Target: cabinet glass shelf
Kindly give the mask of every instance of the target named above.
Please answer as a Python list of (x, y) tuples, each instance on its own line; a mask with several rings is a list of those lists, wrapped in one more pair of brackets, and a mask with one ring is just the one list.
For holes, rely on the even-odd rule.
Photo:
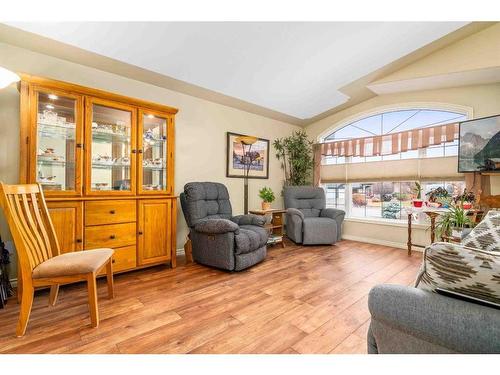
[(92, 140), (93, 142), (102, 143), (119, 143), (128, 144), (130, 141), (130, 136), (122, 134), (116, 133), (110, 133), (94, 131), (92, 135)]
[(141, 119), (142, 127), (142, 187), (144, 191), (152, 190), (163, 191), (167, 190), (167, 145), (167, 118), (161, 116), (157, 116), (153, 114), (142, 113)]
[(63, 166), (74, 164), (74, 162), (67, 162), (63, 160), (44, 160), (38, 159), (37, 162), (38, 165), (43, 166), (58, 166), (65, 167)]
[(91, 185), (90, 183), (91, 190), (100, 191), (132, 191), (130, 183), (133, 167), (130, 163), (136, 159), (132, 157), (132, 142), (134, 141), (132, 135), (135, 130), (133, 123), (133, 115), (132, 111), (120, 106), (114, 107), (114, 103), (110, 103), (102, 104), (92, 103), (92, 110), (91, 139)]
[[(37, 108), (36, 167), (37, 181), (46, 186), (50, 186), (52, 190), (73, 191), (76, 189), (76, 170), (75, 166), (76, 160), (76, 121), (77, 102), (75, 98), (59, 95), (49, 92), (36, 91)], [(49, 183), (44, 177), (52, 175), (53, 180)], [(54, 174), (53, 170), (58, 170)]]
[(166, 169), (166, 167), (149, 166), (143, 166), (144, 171), (145, 170), (152, 171), (165, 171)]
[(94, 169), (129, 169), (130, 167), (130, 165), (118, 164), (94, 164), (93, 162), (92, 167)]

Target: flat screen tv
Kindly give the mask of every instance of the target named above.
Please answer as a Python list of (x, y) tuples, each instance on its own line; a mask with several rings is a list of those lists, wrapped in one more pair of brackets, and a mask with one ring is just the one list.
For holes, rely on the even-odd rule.
[(500, 115), (460, 122), (459, 126), (459, 137), (458, 168), (458, 172), (500, 172)]

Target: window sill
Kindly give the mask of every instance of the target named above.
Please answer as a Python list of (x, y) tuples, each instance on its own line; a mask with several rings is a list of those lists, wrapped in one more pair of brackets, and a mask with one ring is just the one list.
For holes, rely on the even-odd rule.
[[(375, 218), (360, 218), (350, 217), (343, 220), (346, 222), (363, 223), (368, 224), (385, 225), (383, 226), (401, 227), (406, 228), (409, 226), (405, 220), (395, 220), (387, 219), (379, 218), (381, 219)], [(430, 226), (430, 224), (424, 224), (420, 223), (412, 222), (412, 228), (419, 229), (428, 229)]]

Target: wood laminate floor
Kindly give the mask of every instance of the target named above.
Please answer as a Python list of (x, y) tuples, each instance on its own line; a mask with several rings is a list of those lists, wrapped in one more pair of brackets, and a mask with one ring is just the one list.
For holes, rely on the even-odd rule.
[(345, 240), (334, 246), (297, 246), (287, 242), (287, 248), (275, 247), (269, 249), (267, 259), (262, 263), (244, 272), (230, 273), (216, 270), (195, 264), (181, 265), (174, 269), (162, 266), (115, 276), (115, 300), (107, 300), (105, 280), (100, 280), (98, 286), (101, 323), (97, 330), (90, 327), (85, 284), (62, 286), (57, 306), (48, 308), (48, 292), (38, 291), (26, 334), (23, 338), (15, 338), (14, 333), (18, 315), (18, 305), (11, 299), (4, 310), (0, 310), (0, 352), (5, 353), (366, 353), (366, 334), (370, 318), (367, 306), (367, 295), (373, 284), (388, 283), (409, 285), (414, 281), (421, 259), (420, 252), (408, 257), (405, 250)]

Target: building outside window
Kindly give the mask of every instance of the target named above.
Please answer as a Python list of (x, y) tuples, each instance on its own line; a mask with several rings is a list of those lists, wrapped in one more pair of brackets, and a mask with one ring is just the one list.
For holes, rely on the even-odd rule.
[[(387, 219), (392, 220), (406, 220), (406, 213), (405, 208), (411, 206), (411, 202), (414, 197), (415, 181), (399, 181), (397, 182), (374, 182), (342, 184), (330, 183), (322, 184), (325, 190), (326, 200), (326, 204), (328, 208), (337, 208), (346, 211), (346, 217), (355, 218)], [(452, 196), (461, 194), (465, 188), (465, 181), (422, 181), (423, 196), (432, 190), (438, 187), (444, 187)]]

